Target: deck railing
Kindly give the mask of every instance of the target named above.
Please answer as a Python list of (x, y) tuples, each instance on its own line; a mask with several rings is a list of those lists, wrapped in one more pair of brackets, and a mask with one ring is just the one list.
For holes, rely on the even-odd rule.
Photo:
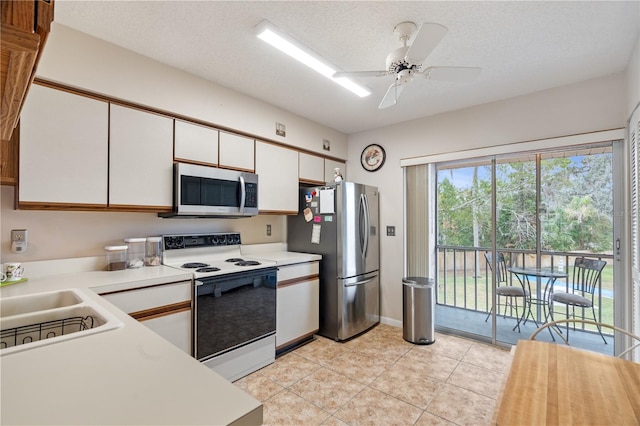
[[(437, 303), (443, 305), (475, 311), (488, 313), (492, 305), (492, 272), (484, 257), (485, 253), (490, 252), (490, 248), (480, 247), (446, 246), (441, 245), (436, 247), (438, 255), (437, 264)], [(547, 268), (568, 272), (570, 281), (574, 260), (577, 256), (608, 261), (599, 280), (594, 299), (596, 318), (598, 322), (613, 324), (613, 296), (612, 255), (575, 252), (541, 251), (539, 265), (535, 250), (498, 249), (504, 254), (507, 265), (529, 268)], [(579, 319), (593, 320), (591, 309), (576, 308), (575, 315)], [(557, 320), (565, 317), (566, 310), (564, 305), (558, 304), (554, 312)], [(558, 278), (554, 286), (554, 290), (561, 291), (567, 285), (567, 281)], [(507, 285), (520, 285), (512, 273), (507, 275)], [(544, 322), (544, 316), (538, 311), (532, 310), (538, 322)], [(534, 279), (531, 284), (545, 286), (546, 280), (541, 282)], [(591, 330), (590, 326), (581, 325), (582, 329)], [(512, 316), (508, 310), (506, 316)]]

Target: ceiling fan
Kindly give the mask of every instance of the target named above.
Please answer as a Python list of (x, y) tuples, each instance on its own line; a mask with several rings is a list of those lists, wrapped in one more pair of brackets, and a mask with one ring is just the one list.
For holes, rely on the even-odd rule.
[[(345, 77), (381, 77), (394, 74), (395, 80), (388, 89), (378, 108), (382, 109), (395, 105), (405, 86), (413, 80), (414, 76), (419, 74), (428, 79), (457, 82), (472, 81), (479, 75), (481, 69), (476, 67), (466, 67), (434, 66), (423, 69), (423, 62), (447, 33), (448, 28), (436, 23), (424, 23), (416, 34), (417, 26), (414, 22), (406, 21), (395, 26), (394, 31), (404, 46), (391, 52), (386, 59), (386, 70), (376, 71), (338, 72), (332, 76), (336, 78)], [(407, 45), (414, 34), (414, 39), (411, 45)]]

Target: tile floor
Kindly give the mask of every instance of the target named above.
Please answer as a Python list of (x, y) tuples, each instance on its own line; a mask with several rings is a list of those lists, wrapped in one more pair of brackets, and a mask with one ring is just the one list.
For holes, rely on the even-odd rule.
[(343, 344), (317, 336), (314, 341), (278, 358), (275, 363), (239, 380), (235, 384), (263, 402), (264, 425), (490, 425), (497, 397), (510, 359), (510, 352), (486, 344), (448, 335), (438, 334), (433, 345), (415, 345), (402, 340), (402, 329), (381, 324), (368, 332)]

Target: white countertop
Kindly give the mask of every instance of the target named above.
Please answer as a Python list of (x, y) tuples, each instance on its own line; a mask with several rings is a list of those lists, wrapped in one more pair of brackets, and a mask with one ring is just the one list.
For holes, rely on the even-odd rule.
[[(155, 266), (115, 271), (86, 271), (31, 277), (25, 282), (5, 286), (0, 288), (0, 297), (8, 297), (71, 288), (90, 288), (95, 289), (100, 287), (101, 292), (121, 290), (131, 288), (149, 286), (164, 283), (192, 280), (192, 274), (177, 269), (165, 266)], [(24, 270), (28, 277), (29, 266), (28, 263)]]
[(321, 260), (322, 256), (317, 254), (294, 252), (286, 251), (286, 244), (275, 243), (273, 244), (265, 244), (242, 246), (241, 253), (252, 258), (273, 261), (279, 266), (292, 265), (290, 264), (302, 263)]
[(1, 356), (0, 360), (1, 376), (0, 423), (4, 425), (15, 424), (106, 424), (113, 425), (174, 424), (260, 424), (262, 420), (262, 405), (256, 400), (97, 295), (94, 291), (109, 291), (192, 279), (191, 275), (169, 267), (159, 266), (129, 270), (81, 272), (35, 277), (26, 282), (5, 286), (0, 289), (0, 297), (7, 297), (76, 287), (118, 317), (124, 324), (121, 328)]

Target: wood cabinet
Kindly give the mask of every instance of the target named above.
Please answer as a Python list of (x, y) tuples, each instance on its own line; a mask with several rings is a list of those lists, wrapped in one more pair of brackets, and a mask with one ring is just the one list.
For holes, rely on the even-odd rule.
[(257, 141), (256, 146), (256, 172), (259, 177), (258, 195), (259, 213), (292, 214), (297, 214), (298, 208), (298, 151), (273, 144)]
[(312, 184), (322, 184), (326, 183), (324, 165), (325, 159), (322, 157), (301, 152), (299, 154), (299, 172), (298, 177), (300, 182)]
[(332, 182), (334, 179), (334, 168), (340, 168), (340, 170), (344, 180), (347, 180), (346, 169), (346, 163), (333, 160), (329, 159), (325, 159), (324, 170), (324, 177), (326, 182)]
[(219, 166), (221, 167), (245, 171), (254, 172), (255, 168), (255, 140), (249, 138), (225, 132), (220, 132), (219, 143)]
[(0, 144), (0, 185), (9, 185), (13, 186), (17, 185), (18, 179), (19, 145), (19, 123), (8, 141), (3, 141)]
[(2, 94), (2, 101), (0, 111), (0, 138), (3, 146), (10, 140), (15, 127), (18, 121), (25, 97), (35, 75), (35, 70), (50, 30), (50, 24), (53, 20), (54, 0), (36, 0), (34, 1), (1, 1), (0, 6), (0, 19), (1, 59), (0, 85)]
[(128, 210), (135, 209), (161, 212), (171, 210), (173, 185), (173, 124), (170, 118), (131, 108), (111, 104), (110, 115), (109, 172), (109, 207), (113, 209), (122, 208)]
[(192, 355), (192, 281), (182, 281), (147, 287), (129, 289), (121, 291), (100, 293), (100, 288), (95, 289), (102, 297), (170, 342), (187, 353)]
[(194, 124), (179, 120), (175, 120), (174, 129), (174, 161), (185, 162), (214, 166), (218, 166), (218, 140), (219, 134), (218, 130)]
[(311, 338), (319, 330), (319, 262), (315, 261), (279, 267), (278, 272), (276, 331), (276, 352), (282, 352)]
[(107, 207), (108, 145), (108, 103), (101, 101), (37, 85), (33, 85), (22, 113), (20, 135), (20, 168), (19, 207), (26, 208), (33, 204), (44, 206), (44, 208), (65, 208), (72, 209), (103, 208)]

